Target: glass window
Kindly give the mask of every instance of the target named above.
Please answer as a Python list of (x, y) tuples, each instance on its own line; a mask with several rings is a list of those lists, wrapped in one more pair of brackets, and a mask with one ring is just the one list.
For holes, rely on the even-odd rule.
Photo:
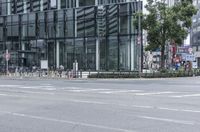
[(19, 13), (23, 13), (24, 9), (23, 5), (24, 7), (23, 3), (24, 4), (22, 0), (17, 0), (16, 4), (17, 2), (17, 10), (16, 8), (18, 14)]
[(108, 62), (109, 70), (117, 70), (118, 68), (118, 41), (117, 37), (109, 37), (108, 40), (108, 46), (109, 44), (108, 49), (108, 54), (107, 52), (108, 58)]
[(85, 38), (86, 47), (87, 61), (87, 67), (85, 68), (92, 70), (96, 70), (96, 40), (93, 38)]
[(85, 36), (95, 36), (96, 21), (95, 18), (95, 7), (88, 7), (84, 9), (85, 13), (85, 17), (84, 20), (85, 18), (84, 23), (85, 23), (84, 26), (85, 32)]
[(79, 0), (79, 6), (86, 6), (95, 5), (95, 0)]
[(48, 21), (47, 19), (48, 25), (47, 23), (48, 29), (48, 37), (50, 38), (54, 38), (55, 36), (55, 31), (54, 18), (54, 12), (52, 11), (50, 12), (48, 12)]
[(23, 14), (22, 17), (22, 39), (25, 39), (28, 35), (28, 15), (27, 14)]
[(12, 36), (18, 37), (19, 35), (19, 16), (18, 15), (14, 15), (13, 17), (12, 15)]
[(61, 8), (66, 8), (66, 0), (61, 0)]
[(66, 42), (65, 47), (64, 45), (65, 49), (65, 54), (64, 52), (65, 60), (64, 58), (63, 63), (66, 69), (73, 69), (74, 57), (74, 40), (72, 39), (67, 39)]
[(39, 35), (38, 33), (39, 38), (45, 38), (45, 33), (46, 35), (45, 28), (45, 16), (44, 12), (40, 12), (39, 14), (38, 12), (38, 28), (37, 28)]
[(117, 35), (118, 33), (118, 5), (109, 5), (107, 9), (108, 14), (107, 15), (107, 23), (108, 27), (107, 25), (107, 31), (109, 35)]
[(32, 0), (32, 7), (33, 11), (40, 11), (40, 0)]
[(77, 14), (77, 36), (79, 37), (83, 37), (84, 35), (84, 29), (85, 25), (84, 20), (84, 10), (85, 9), (81, 8), (76, 10)]
[(49, 8), (48, 4), (48, 0), (43, 0), (42, 7), (43, 5), (43, 10), (48, 10)]
[(57, 33), (57, 37), (64, 37), (64, 11), (62, 10), (60, 11), (58, 11), (57, 14), (57, 31), (56, 29)]
[(120, 37), (119, 42), (120, 46), (119, 44), (120, 47), (119, 48), (120, 53), (119, 51), (119, 66), (120, 70), (126, 70), (126, 71), (130, 70), (130, 44), (129, 37), (127, 36), (123, 36), (125, 37)]
[(3, 31), (3, 17), (0, 17), (0, 41), (3, 41), (3, 37), (4, 39), (3, 34), (4, 36)]
[(35, 35), (35, 15), (36, 17), (35, 13), (31, 13), (33, 14), (29, 14), (29, 18), (28, 27), (28, 36), (31, 37), (35, 37), (36, 33)]
[(83, 41), (85, 40), (82, 39), (76, 39), (75, 42), (75, 60), (77, 60), (77, 61), (79, 65), (78, 64), (79, 69), (85, 69), (86, 59), (86, 57), (84, 47)]
[(65, 14), (66, 19), (65, 17), (66, 22), (65, 27), (66, 25), (65, 30), (66, 37), (73, 37), (74, 35), (74, 22), (73, 15), (74, 17), (73, 13), (73, 9), (69, 9), (67, 10), (66, 11), (66, 16)]
[(7, 15), (7, 5), (6, 1), (2, 1), (0, 6), (1, 8), (0, 7), (1, 15)]
[(66, 0), (66, 8), (71, 8), (76, 7), (76, 0)]
[(8, 16), (7, 19), (7, 40), (9, 37), (9, 40), (12, 35), (12, 16)]

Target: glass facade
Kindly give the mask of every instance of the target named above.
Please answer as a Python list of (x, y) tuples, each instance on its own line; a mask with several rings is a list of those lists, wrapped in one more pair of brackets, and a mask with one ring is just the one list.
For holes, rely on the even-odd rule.
[[(79, 69), (86, 70), (99, 70), (118, 71), (120, 70), (125, 71), (136, 70), (138, 69), (137, 54), (137, 41), (138, 31), (133, 24), (134, 14), (138, 9), (138, 2), (129, 2), (119, 3), (115, 1), (109, 1), (113, 4), (104, 5), (104, 0), (100, 1), (90, 0), (79, 0), (79, 7), (77, 7), (77, 3), (72, 3), (75, 1), (63, 0), (58, 1), (50, 0), (40, 0), (39, 2), (36, 0), (25, 1), (11, 0), (10, 1), (15, 2), (10, 5), (3, 6), (3, 0), (0, 0), (1, 14), (4, 14), (2, 6), (10, 9), (10, 11), (6, 9), (8, 15), (4, 15), (0, 16), (0, 65), (5, 65), (5, 60), (3, 56), (7, 48), (11, 55), (11, 59), (8, 63), (13, 66), (24, 66), (29, 67), (35, 65), (40, 67), (40, 60), (48, 60), (48, 66), (58, 68), (61, 64), (67, 69), (73, 69), (73, 62), (77, 60)], [(103, 5), (95, 5), (96, 1)], [(60, 7), (60, 10), (52, 10)], [(4, 1), (8, 2), (10, 0), (4, 0)]]

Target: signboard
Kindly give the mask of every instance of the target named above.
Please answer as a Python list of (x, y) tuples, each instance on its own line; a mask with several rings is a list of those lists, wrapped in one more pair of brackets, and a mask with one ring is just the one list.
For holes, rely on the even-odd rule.
[(195, 61), (195, 56), (193, 55), (186, 55), (186, 61)]
[(192, 48), (188, 48), (188, 52), (191, 54), (193, 50)]
[(198, 52), (194, 52), (195, 57), (200, 57), (200, 51), (196, 51)]
[(48, 60), (41, 60), (41, 69), (48, 69)]
[(185, 61), (195, 61), (195, 56), (190, 54), (182, 54), (182, 60)]
[(192, 68), (196, 69), (197, 67), (198, 69), (197, 63), (198, 62), (192, 62)]
[(190, 53), (191, 54), (193, 50), (190, 46), (180, 46), (182, 47), (177, 47), (177, 52), (180, 53)]

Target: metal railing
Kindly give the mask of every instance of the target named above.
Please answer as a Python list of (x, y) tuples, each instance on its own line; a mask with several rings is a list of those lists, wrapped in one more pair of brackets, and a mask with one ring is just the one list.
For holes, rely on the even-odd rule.
[(20, 68), (22, 69), (18, 69), (12, 70), (14, 69), (9, 69), (9, 71), (8, 75), (5, 71), (1, 71), (0, 74), (1, 76), (16, 77), (33, 78), (33, 77), (42, 78), (60, 78), (69, 79), (78, 78), (82, 78), (82, 70), (77, 71), (69, 70), (59, 70), (61, 69), (53, 70), (43, 70), (39, 69), (31, 70), (27, 68)]

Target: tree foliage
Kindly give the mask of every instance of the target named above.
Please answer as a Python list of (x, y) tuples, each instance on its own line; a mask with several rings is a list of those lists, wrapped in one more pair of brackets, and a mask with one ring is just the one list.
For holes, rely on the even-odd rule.
[[(157, 49), (161, 49), (161, 63), (164, 64), (164, 57), (165, 45), (169, 42), (174, 42), (178, 45), (181, 45), (183, 41), (187, 36), (190, 28), (192, 24), (192, 16), (196, 14), (197, 10), (193, 5), (191, 0), (182, 0), (171, 7), (168, 7), (165, 3), (165, 1), (147, 0), (148, 4), (144, 7), (148, 10), (148, 14), (143, 14), (142, 24), (142, 28), (147, 31), (147, 39), (148, 45), (145, 50), (153, 51)], [(160, 66), (163, 67), (163, 65)]]

